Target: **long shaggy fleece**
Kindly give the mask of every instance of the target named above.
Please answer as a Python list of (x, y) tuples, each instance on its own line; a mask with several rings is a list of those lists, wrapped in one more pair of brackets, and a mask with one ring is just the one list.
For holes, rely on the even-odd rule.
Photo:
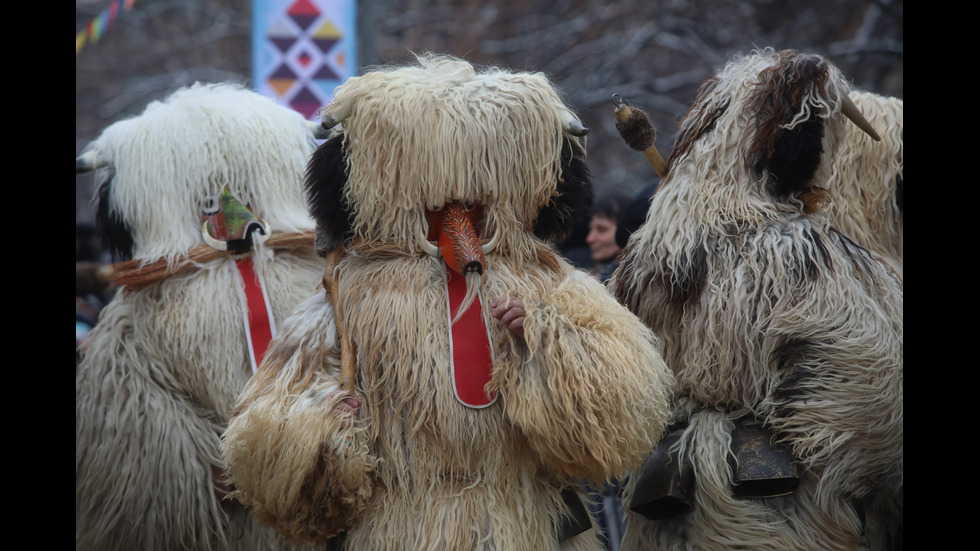
[(223, 470), (220, 440), (238, 395), (252, 374), (243, 322), (244, 293), (234, 257), (226, 254), (184, 262), (190, 251), (201, 245), (201, 203), (228, 184), (238, 197), (248, 197), (256, 214), (264, 219), (272, 231), (307, 236), (305, 245), (279, 250), (257, 243), (251, 255), (256, 271), (263, 277), (275, 320), (284, 320), (293, 307), (317, 287), (324, 263), (313, 251), (313, 221), (306, 212), (302, 182), (305, 161), (316, 145), (309, 127), (299, 115), (237, 85), (197, 85), (149, 106), (142, 116), (112, 124), (91, 146), (101, 160), (112, 164), (99, 172), (103, 235), (116, 237), (114, 244), (134, 255), (129, 267), (164, 265), (163, 276), (122, 288), (103, 312), (76, 373), (76, 550), (260, 550), (297, 548), (272, 530), (260, 525), (243, 506), (225, 497), (215, 485)]
[[(568, 511), (561, 494), (584, 480), (600, 482), (636, 468), (658, 441), (668, 419), (673, 378), (659, 355), (657, 337), (595, 281), (566, 262), (533, 231), (544, 209), (561, 205), (560, 178), (568, 188), (587, 185), (584, 174), (572, 175), (572, 151), (584, 169), (584, 149), (563, 131), (570, 114), (544, 76), (491, 69), (480, 73), (458, 59), (421, 57), (419, 67), (393, 68), (353, 79), (339, 89), (327, 115), (343, 118), (343, 131), (314, 155), (308, 180), (316, 197), (334, 196), (341, 187), (353, 215), (351, 227), (334, 229), (338, 238), (354, 236), (338, 268), (337, 312), (325, 296), (313, 296), (283, 327), (257, 376), (248, 383), (223, 439), (226, 460), (239, 497), (264, 521), (294, 541), (321, 542), (336, 535), (346, 550), (600, 550), (596, 527), (560, 543), (555, 535)], [(499, 246), (486, 255), (487, 269), (475, 280), (495, 359), (489, 387), (498, 400), (484, 408), (466, 408), (453, 394), (445, 261), (418, 251), (414, 235), (425, 232), (426, 210), (454, 200), (482, 205), (481, 236), (500, 231)], [(333, 315), (352, 340), (356, 354), (356, 394), (363, 399), (358, 420), (348, 427), (336, 420), (327, 394), (338, 386), (340, 356)], [(517, 337), (490, 316), (492, 300), (502, 297), (519, 297), (526, 307), (525, 338)], [(346, 155), (348, 171), (332, 171), (337, 155)], [(313, 212), (330, 210), (314, 198)]]
[(904, 155), (903, 150), (904, 124), (904, 103), (902, 99), (884, 96), (864, 91), (852, 91), (850, 97), (879, 134), (882, 141), (870, 141), (866, 134), (853, 125), (846, 125), (840, 153), (831, 176), (831, 200), (827, 210), (829, 218), (841, 231), (869, 250), (896, 261), (899, 268), (903, 265), (903, 229), (904, 225), (903, 182)]
[[(627, 550), (767, 548), (777, 542), (780, 549), (850, 548), (887, 549), (889, 536), (872, 527), (885, 524), (892, 533), (901, 529), (901, 514), (875, 519), (879, 497), (900, 510), (903, 481), (903, 293), (900, 275), (831, 225), (819, 209), (825, 202), (845, 125), (852, 124), (840, 114), (840, 97), (849, 91), (836, 67), (818, 56), (767, 49), (737, 57), (704, 85), (679, 134), (668, 173), (652, 201), (645, 225), (630, 238), (621, 266), (609, 284), (615, 295), (662, 339), (664, 357), (679, 381), (678, 397), (705, 410), (757, 417), (791, 448), (805, 472), (799, 496), (726, 511), (732, 492), (726, 484), (705, 482), (710, 470), (700, 472), (696, 506), (689, 518), (665, 524), (630, 514)], [(712, 468), (721, 469), (727, 443), (691, 432), (692, 455), (715, 457)], [(755, 537), (728, 525), (740, 517)], [(825, 547), (808, 543), (816, 532), (829, 539)], [(752, 520), (741, 511), (756, 507), (766, 513)], [(867, 525), (855, 525), (853, 519), (859, 512), (867, 516)], [(677, 405), (675, 420), (688, 415)], [(823, 528), (834, 517), (833, 528)]]

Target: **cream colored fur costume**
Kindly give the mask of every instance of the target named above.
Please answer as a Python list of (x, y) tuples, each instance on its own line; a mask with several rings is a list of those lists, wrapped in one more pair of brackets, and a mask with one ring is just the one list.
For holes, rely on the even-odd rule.
[[(76, 550), (260, 550), (297, 548), (269, 529), (258, 524), (246, 509), (215, 487), (223, 467), (219, 441), (237, 397), (252, 374), (244, 327), (243, 292), (235, 258), (250, 257), (264, 281), (274, 320), (281, 320), (321, 282), (322, 262), (313, 249), (314, 223), (306, 208), (303, 180), (306, 163), (317, 144), (310, 126), (299, 114), (235, 84), (197, 84), (149, 105), (141, 115), (110, 125), (76, 162), (79, 172), (97, 167), (98, 225), (110, 249), (133, 257), (128, 272), (117, 274), (128, 282), (105, 308), (78, 369), (76, 387)], [(235, 254), (208, 249), (202, 238), (202, 205), (212, 204), (224, 185), (266, 223), (268, 236), (253, 239), (251, 253)], [(285, 237), (289, 247), (273, 247)]]
[(865, 91), (852, 91), (849, 96), (880, 135), (881, 141), (868, 140), (867, 135), (854, 125), (846, 125), (839, 156), (833, 168), (831, 183), (832, 194), (827, 211), (833, 223), (844, 233), (866, 248), (895, 260), (899, 268), (903, 268), (904, 222), (903, 200), (904, 138), (904, 101), (899, 98), (883, 96)]
[[(655, 521), (630, 511), (623, 550), (826, 550), (889, 549), (901, 542), (903, 478), (903, 291), (901, 277), (888, 263), (833, 227), (820, 207), (827, 204), (831, 175), (846, 127), (854, 125), (841, 114), (848, 86), (838, 70), (824, 58), (791, 51), (763, 50), (737, 57), (704, 84), (680, 129), (666, 176), (652, 200), (645, 225), (630, 237), (621, 266), (610, 281), (610, 289), (662, 339), (664, 357), (680, 383), (669, 436), (678, 435), (676, 449), (682, 465), (693, 466), (694, 486), (685, 512)], [(779, 497), (739, 497), (734, 491), (733, 429), (744, 420), (759, 421), (791, 452), (801, 470), (797, 490)], [(624, 504), (631, 505), (639, 475), (625, 489)]]
[[(318, 543), (331, 538), (346, 550), (599, 550), (596, 527), (560, 542), (557, 533), (567, 509), (560, 493), (584, 480), (602, 481), (638, 466), (659, 439), (668, 419), (672, 376), (660, 358), (656, 337), (594, 280), (559, 257), (545, 239), (547, 222), (566, 228), (572, 218), (562, 204), (585, 186), (584, 151), (575, 135), (580, 126), (543, 75), (474, 67), (449, 57), (422, 56), (418, 65), (381, 69), (347, 81), (324, 112), (325, 125), (342, 121), (342, 131), (318, 149), (307, 172), (314, 213), (347, 204), (352, 214), (350, 226), (333, 231), (334, 243), (347, 244), (347, 255), (336, 268), (339, 289), (337, 318), (324, 292), (310, 297), (284, 325), (258, 375), (247, 386), (223, 440), (224, 454), (239, 499), (254, 509), (257, 517), (295, 541)], [(451, 376), (446, 261), (425, 252), (427, 214), (455, 201), (483, 208), (477, 228), (484, 246), (496, 240), (482, 273), (466, 276), (479, 291), (471, 308), (482, 307), (494, 354), (491, 388), (498, 399), (485, 407), (467, 407), (454, 396)], [(339, 320), (356, 350), (356, 396), (362, 399), (356, 421), (339, 413), (334, 406), (348, 394), (336, 393), (341, 352), (335, 324)], [(493, 299), (519, 296), (526, 310), (522, 339), (490, 317)]]

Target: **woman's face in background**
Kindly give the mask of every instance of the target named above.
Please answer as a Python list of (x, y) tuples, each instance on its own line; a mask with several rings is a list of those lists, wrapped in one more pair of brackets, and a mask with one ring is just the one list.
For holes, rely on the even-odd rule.
[(610, 260), (621, 250), (615, 241), (616, 227), (616, 222), (610, 218), (602, 215), (594, 215), (591, 220), (589, 226), (589, 231), (586, 242), (591, 251), (593, 261), (605, 261)]

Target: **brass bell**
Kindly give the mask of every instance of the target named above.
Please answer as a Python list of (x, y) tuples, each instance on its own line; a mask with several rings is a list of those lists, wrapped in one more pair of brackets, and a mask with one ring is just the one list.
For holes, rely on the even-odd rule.
[(737, 423), (732, 433), (730, 464), (734, 474), (732, 490), (737, 497), (752, 498), (765, 498), (787, 495), (795, 491), (799, 484), (799, 466), (790, 450), (785, 445), (773, 443), (773, 433), (754, 420)]
[(686, 513), (692, 509), (694, 489), (694, 474), (690, 459), (686, 461), (682, 470), (678, 452), (670, 449), (681, 437), (684, 429), (678, 429), (665, 435), (644, 463), (636, 481), (629, 507), (633, 511), (651, 520), (664, 520)]

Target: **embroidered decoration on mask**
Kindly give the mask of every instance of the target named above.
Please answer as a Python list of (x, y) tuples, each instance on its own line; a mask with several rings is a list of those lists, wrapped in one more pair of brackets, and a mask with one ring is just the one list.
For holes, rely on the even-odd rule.
[(268, 235), (265, 223), (253, 214), (250, 207), (237, 200), (226, 186), (222, 191), (216, 204), (204, 208), (202, 216), (202, 235), (207, 244), (218, 250), (231, 250), (247, 256), (236, 258), (236, 263), (243, 289), (242, 300), (243, 318), (252, 372), (256, 372), (275, 333), (275, 323), (270, 303), (262, 275), (256, 271), (251, 252), (254, 234)]

